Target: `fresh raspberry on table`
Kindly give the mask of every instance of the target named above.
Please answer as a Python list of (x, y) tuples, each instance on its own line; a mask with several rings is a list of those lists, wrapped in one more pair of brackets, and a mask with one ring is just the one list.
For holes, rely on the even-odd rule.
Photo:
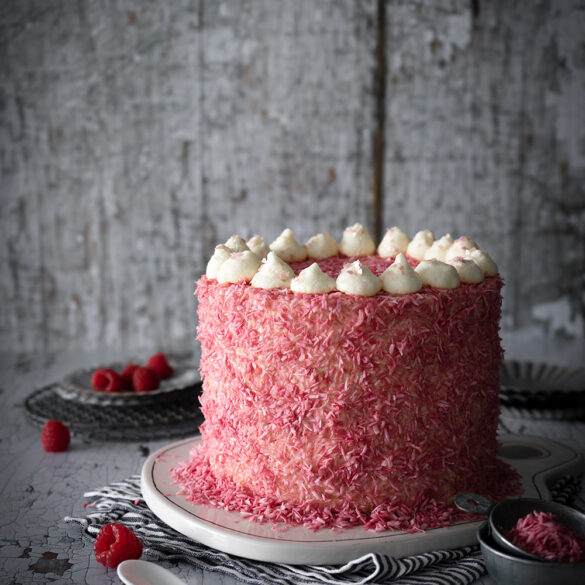
[(126, 365), (120, 375), (124, 383), (125, 389), (131, 391), (134, 389), (132, 379), (134, 372), (139, 366), (139, 365), (133, 363), (129, 363), (131, 364)]
[(173, 369), (168, 362), (166, 357), (164, 353), (158, 353), (151, 356), (147, 362), (147, 366), (157, 372), (160, 379), (165, 379), (170, 378), (173, 374)]
[(70, 433), (67, 427), (60, 421), (53, 419), (46, 421), (41, 432), (41, 442), (45, 451), (50, 452), (62, 452), (67, 450), (70, 442)]
[(160, 384), (160, 378), (156, 371), (148, 367), (139, 367), (135, 369), (132, 377), (132, 381), (135, 392), (149, 392), (157, 389)]
[(94, 552), (97, 560), (106, 567), (115, 568), (123, 561), (131, 559), (139, 559), (143, 551), (143, 545), (140, 539), (127, 527), (119, 523), (110, 523), (103, 526), (98, 533), (94, 546)]

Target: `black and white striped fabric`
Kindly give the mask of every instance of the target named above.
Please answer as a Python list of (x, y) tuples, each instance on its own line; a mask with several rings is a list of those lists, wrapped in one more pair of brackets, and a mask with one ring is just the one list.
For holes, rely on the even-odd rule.
[[(96, 537), (101, 527), (110, 522), (119, 522), (131, 528), (144, 543), (143, 559), (186, 562), (203, 569), (229, 575), (243, 582), (258, 585), (278, 584), (283, 585), (312, 584), (317, 583), (334, 585), (349, 584), (438, 585), (466, 585), (474, 582), (486, 572), (478, 546), (470, 546), (452, 550), (440, 550), (398, 559), (383, 554), (368, 554), (341, 566), (304, 566), (256, 562), (232, 556), (208, 547), (182, 535), (165, 524), (149, 509), (142, 497), (140, 485), (140, 476), (136, 475), (125, 480), (83, 494), (89, 502), (87, 507), (88, 515), (80, 518), (68, 517), (64, 521), (80, 524), (84, 534), (92, 538)], [(579, 492), (580, 484), (578, 478), (564, 477), (552, 489), (554, 499), (567, 504)]]

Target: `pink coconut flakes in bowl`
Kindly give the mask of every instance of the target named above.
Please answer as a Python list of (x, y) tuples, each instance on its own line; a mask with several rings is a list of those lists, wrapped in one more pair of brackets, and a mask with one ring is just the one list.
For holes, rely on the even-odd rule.
[(557, 521), (555, 515), (549, 512), (533, 511), (519, 519), (513, 528), (504, 533), (505, 537), (516, 546), (530, 553), (551, 561), (572, 563), (585, 561), (585, 540), (570, 527)]

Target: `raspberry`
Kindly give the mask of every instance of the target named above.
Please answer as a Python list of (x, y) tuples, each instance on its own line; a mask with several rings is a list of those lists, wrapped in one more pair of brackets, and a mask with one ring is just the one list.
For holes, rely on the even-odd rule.
[(91, 385), (95, 390), (101, 390), (107, 386), (108, 380), (106, 374), (107, 370), (105, 368), (101, 368), (94, 371), (91, 378)]
[(143, 545), (141, 541), (130, 529), (123, 525), (118, 523), (110, 523), (103, 526), (98, 533), (94, 546), (94, 551), (96, 558), (99, 562), (107, 567), (116, 568), (122, 561), (130, 559), (138, 559), (142, 555)]
[(166, 357), (164, 353), (157, 353), (150, 357), (146, 366), (156, 371), (160, 378), (161, 379), (166, 379), (172, 376), (173, 372), (173, 368), (169, 364)]
[(135, 369), (132, 377), (132, 381), (135, 392), (147, 392), (155, 390), (159, 387), (160, 381), (159, 376), (156, 371), (148, 367), (139, 367)]
[(131, 363), (126, 365), (120, 375), (123, 381), (125, 389), (131, 391), (133, 390), (133, 386), (132, 377), (134, 372), (139, 366), (136, 364)]
[(116, 392), (121, 392), (124, 388), (124, 384), (123, 380), (119, 374), (113, 370), (105, 368), (94, 370), (91, 380), (91, 384), (93, 388), (99, 391), (111, 393)]
[(70, 433), (67, 427), (61, 422), (52, 418), (46, 422), (43, 427), (41, 433), (41, 442), (45, 451), (50, 452), (62, 452), (67, 450), (70, 442)]

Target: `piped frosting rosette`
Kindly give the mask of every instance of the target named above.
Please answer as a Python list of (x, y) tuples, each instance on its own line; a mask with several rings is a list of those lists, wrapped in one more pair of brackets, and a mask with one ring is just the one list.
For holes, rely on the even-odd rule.
[(269, 245), (262, 236), (255, 234), (247, 240), (236, 234), (230, 236), (226, 242), (217, 246), (206, 267), (206, 277), (225, 285), (243, 283), (258, 289), (279, 289), (288, 290), (295, 294), (327, 294), (335, 291), (350, 295), (371, 296), (378, 294), (402, 295), (418, 293), (424, 287), (448, 290), (463, 285), (478, 284), (498, 274), (498, 267), (488, 253), (467, 235), (455, 239), (448, 233), (436, 239), (428, 228), (418, 231), (411, 240), (405, 232), (396, 226), (388, 228), (377, 246), (367, 228), (358, 222), (345, 229), (339, 242), (329, 233), (322, 232), (310, 237), (304, 245), (298, 242), (292, 229), (287, 228)]

